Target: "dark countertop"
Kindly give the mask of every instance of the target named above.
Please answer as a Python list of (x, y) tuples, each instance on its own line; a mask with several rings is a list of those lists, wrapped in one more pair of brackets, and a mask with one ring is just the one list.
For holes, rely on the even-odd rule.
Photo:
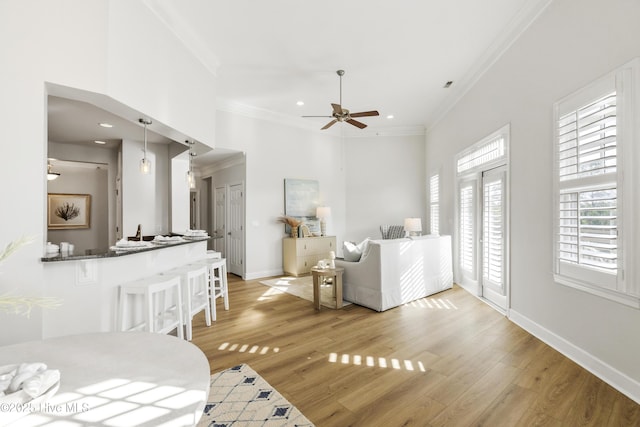
[(41, 258), (41, 261), (46, 263), (50, 262), (69, 261), (93, 259), (109, 258), (125, 256), (145, 252), (159, 250), (169, 247), (172, 247), (210, 240), (210, 237), (205, 237), (203, 238), (186, 238), (182, 241), (165, 244), (153, 244), (153, 246), (136, 249), (116, 250), (106, 249), (102, 251), (86, 251), (91, 253), (66, 255), (59, 253), (48, 255)]

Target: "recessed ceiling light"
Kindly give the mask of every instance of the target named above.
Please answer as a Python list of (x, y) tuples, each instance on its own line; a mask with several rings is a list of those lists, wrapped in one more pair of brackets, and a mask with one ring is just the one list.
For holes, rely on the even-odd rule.
[(97, 144), (104, 145), (107, 143), (104, 141), (98, 140), (93, 141)]
[(112, 128), (113, 126), (112, 124), (106, 123), (99, 123), (99, 126), (107, 128)]
[(304, 104), (304, 102), (302, 101), (297, 101), (296, 105), (297, 104), (299, 106), (303, 106)]
[(392, 115), (387, 115), (386, 118), (388, 119), (392, 119), (395, 117)]

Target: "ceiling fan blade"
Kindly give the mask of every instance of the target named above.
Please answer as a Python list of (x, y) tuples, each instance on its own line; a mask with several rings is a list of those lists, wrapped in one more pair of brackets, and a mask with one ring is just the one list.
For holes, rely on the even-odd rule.
[(334, 113), (335, 114), (342, 115), (343, 113), (343, 111), (341, 105), (331, 103)]
[(375, 116), (379, 116), (379, 112), (374, 110), (375, 111), (370, 111), (354, 113), (350, 113), (350, 116), (353, 117), (360, 117)]
[(346, 122), (359, 128), (362, 129), (366, 127), (367, 127), (367, 125), (361, 122), (351, 119), (350, 119), (346, 121)]
[(327, 124), (323, 127), (320, 129), (323, 130), (328, 129), (330, 127), (336, 123), (337, 123), (337, 120), (333, 120)]

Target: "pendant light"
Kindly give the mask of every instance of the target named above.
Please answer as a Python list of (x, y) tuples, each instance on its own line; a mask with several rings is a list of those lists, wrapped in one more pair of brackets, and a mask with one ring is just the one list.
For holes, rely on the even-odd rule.
[(189, 185), (189, 188), (193, 189), (196, 188), (196, 183), (195, 176), (193, 171), (192, 158), (196, 156), (197, 154), (192, 150), (194, 145), (195, 145), (195, 141), (191, 141), (187, 140), (187, 144), (189, 144), (189, 168), (187, 174), (187, 181)]
[(53, 172), (52, 170), (52, 166), (50, 162), (50, 160), (48, 160), (47, 169), (47, 180), (49, 181), (57, 179), (60, 175), (60, 173)]
[(144, 146), (143, 157), (140, 162), (140, 172), (143, 174), (149, 174), (151, 169), (151, 163), (147, 156), (147, 125), (151, 125), (152, 121), (148, 119), (140, 118), (138, 121), (144, 125)]

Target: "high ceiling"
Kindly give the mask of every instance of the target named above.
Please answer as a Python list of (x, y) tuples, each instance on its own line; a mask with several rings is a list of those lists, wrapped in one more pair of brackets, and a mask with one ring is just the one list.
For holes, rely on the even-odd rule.
[[(379, 110), (381, 116), (361, 119), (371, 128), (408, 127), (428, 128), (482, 71), (531, 21), (550, 0), (394, 0), (327, 0), (323, 1), (279, 0), (262, 1), (248, 0), (193, 0), (181, 2), (170, 0), (155, 0), (147, 3), (210, 65), (216, 57), (219, 64), (217, 68), (219, 97), (226, 101), (286, 115), (297, 121), (301, 115), (331, 115), (331, 103), (339, 103), (339, 79), (335, 71), (343, 68), (343, 105), (353, 111)], [(328, 122), (328, 118), (316, 118), (317, 125), (318, 129)], [(448, 90), (443, 87), (448, 80), (454, 82)], [(351, 132), (358, 128), (343, 124)]]
[[(395, 0), (327, 0), (320, 2), (297, 0), (188, 0), (143, 0), (217, 78), (219, 109), (266, 112), (295, 125), (319, 130), (330, 118), (301, 118), (302, 115), (331, 116), (331, 103), (340, 103), (339, 69), (346, 70), (342, 82), (342, 104), (352, 112), (379, 110), (380, 117), (365, 117), (358, 120), (369, 126), (363, 130), (343, 123), (322, 132), (362, 135), (366, 132), (403, 133), (420, 134), (446, 112), (498, 56), (530, 23), (551, 0)], [(93, 110), (89, 104), (75, 104), (51, 98), (49, 128), (51, 140), (76, 142), (104, 139), (140, 138), (141, 126), (137, 123), (122, 123), (119, 131), (93, 135), (97, 116), (105, 112)], [(212, 151), (198, 156), (194, 163), (201, 166), (233, 154), (221, 146)], [(82, 122), (82, 114), (88, 115), (84, 121), (93, 125), (85, 129), (76, 124)], [(150, 142), (167, 142), (150, 132)]]

